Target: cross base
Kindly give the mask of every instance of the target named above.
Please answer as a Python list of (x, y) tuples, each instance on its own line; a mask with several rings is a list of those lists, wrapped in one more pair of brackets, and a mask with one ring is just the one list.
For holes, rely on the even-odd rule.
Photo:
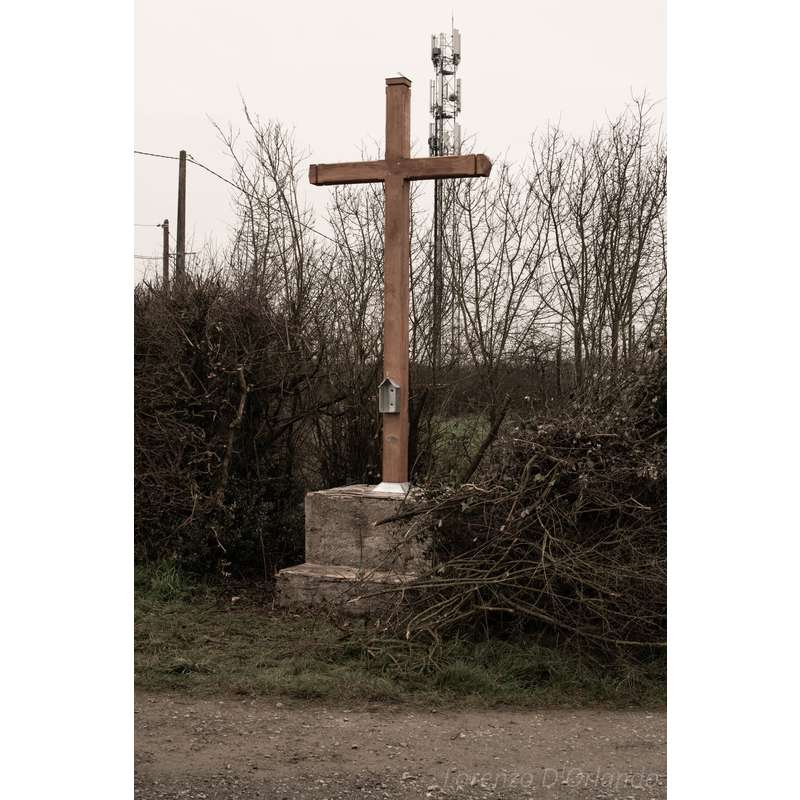
[(278, 605), (283, 608), (300, 609), (336, 609), (337, 616), (349, 618), (379, 617), (390, 609), (397, 596), (387, 589), (412, 581), (418, 576), (414, 573), (398, 573), (359, 569), (351, 566), (331, 565), (322, 565), (306, 562), (299, 565), (281, 570), (278, 577)]
[(386, 591), (387, 586), (411, 582), (427, 563), (425, 546), (399, 522), (382, 523), (412, 502), (408, 484), (384, 483), (377, 486), (354, 485), (307, 493), (305, 500), (305, 563), (281, 570), (277, 575), (276, 604), (281, 607), (326, 606), (346, 616), (374, 615), (383, 607), (398, 600), (400, 595)]

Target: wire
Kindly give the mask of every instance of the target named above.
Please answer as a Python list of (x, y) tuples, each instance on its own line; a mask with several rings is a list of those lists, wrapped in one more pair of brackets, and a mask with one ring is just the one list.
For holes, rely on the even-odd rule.
[(159, 154), (135, 150), (134, 151), (135, 154), (149, 156), (175, 160), (179, 160), (179, 157)]
[[(258, 197), (246, 191), (239, 186), (192, 157), (191, 155), (187, 154), (187, 160), (200, 167), (232, 187), (247, 197), (260, 202), (265, 202), (263, 198)], [(334, 239), (309, 225), (299, 220), (294, 220), (299, 226), (316, 234), (338, 246), (338, 242)], [(152, 153), (142, 151), (134, 150), (135, 154), (169, 159), (178, 160), (178, 157)], [(278, 213), (283, 214), (287, 213), (282, 209), (273, 207), (267, 202), (267, 206)]]
[[(152, 224), (146, 224), (134, 223), (135, 226), (140, 227), (151, 227), (164, 228), (164, 223)], [(171, 240), (177, 248), (177, 239), (167, 226), (167, 231)], [(135, 258), (150, 259), (162, 258), (164, 256), (135, 256)], [(196, 251), (186, 252), (186, 255), (198, 253)]]
[[(134, 259), (151, 260), (163, 260), (163, 254), (158, 256), (149, 256), (134, 254)], [(189, 255), (198, 254), (199, 251), (188, 251), (183, 255)], [(177, 257), (177, 253), (168, 253), (169, 257)]]
[[(191, 156), (187, 154), (187, 159), (234, 188), (246, 196), (260, 202), (265, 202), (262, 198), (257, 197), (243, 189), (234, 183), (195, 159)], [(339, 244), (336, 240), (308, 225), (299, 220), (295, 220), (298, 225), (326, 239), (334, 244)], [(282, 209), (274, 207), (267, 202), (267, 206), (278, 213), (286, 213)]]
[(249, 194), (231, 181), (227, 179), (223, 176), (196, 160), (191, 156), (187, 154), (187, 159), (196, 165), (200, 167), (236, 189), (243, 192), (245, 194)]

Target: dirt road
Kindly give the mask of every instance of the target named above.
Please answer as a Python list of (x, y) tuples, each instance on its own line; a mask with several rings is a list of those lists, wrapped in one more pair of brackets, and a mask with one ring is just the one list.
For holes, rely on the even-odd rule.
[(504, 798), (625, 799), (666, 798), (666, 715), (661, 712), (590, 710), (513, 711), (431, 710), (381, 704), (348, 707), (277, 699), (202, 699), (138, 692), (135, 699), (136, 797), (145, 800), (169, 798), (192, 800), (276, 800), (362, 798)]

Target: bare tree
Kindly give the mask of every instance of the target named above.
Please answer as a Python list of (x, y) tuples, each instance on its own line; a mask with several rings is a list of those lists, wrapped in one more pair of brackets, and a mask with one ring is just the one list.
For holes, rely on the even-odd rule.
[(664, 313), (666, 269), (665, 248), (666, 157), (661, 137), (653, 135), (652, 108), (641, 98), (608, 127), (595, 130), (587, 143), (576, 139), (568, 141), (559, 129), (549, 129), (544, 138), (533, 146), (534, 182), (539, 202), (547, 208), (554, 245), (549, 269), (556, 293), (554, 311), (559, 311), (571, 331), (576, 386), (584, 385), (587, 367), (594, 376), (617, 373), (621, 360), (634, 358), (643, 340), (649, 340)]
[(533, 189), (523, 177), (512, 174), (509, 165), (500, 163), (490, 181), (462, 181), (456, 203), (458, 237), (451, 250), (453, 294), (459, 310), (463, 344), (472, 367), (479, 371), (484, 388), (489, 397), (489, 419), (493, 422), (500, 408), (499, 395), (502, 371), (530, 349), (539, 332), (537, 326), (548, 313), (544, 269), (549, 251), (549, 228), (546, 209), (537, 203)]

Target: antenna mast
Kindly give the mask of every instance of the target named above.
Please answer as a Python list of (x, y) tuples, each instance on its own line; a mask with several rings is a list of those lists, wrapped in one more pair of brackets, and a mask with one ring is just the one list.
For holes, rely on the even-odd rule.
[[(461, 107), (461, 79), (457, 77), (457, 69), (461, 59), (461, 33), (453, 27), (453, 21), (451, 16), (451, 33), (449, 37), (444, 33), (431, 36), (431, 56), (435, 77), (430, 83), (430, 111), (432, 118), (429, 127), (429, 152), (431, 156), (459, 155), (461, 151), (461, 127), (457, 120)], [(434, 186), (433, 271), (431, 350), (432, 381), (435, 385), (441, 354), (441, 337), (444, 300), (444, 287), (442, 253), (445, 210), (443, 200), (443, 182), (436, 179)]]
[(456, 121), (461, 108), (461, 81), (457, 76), (457, 69), (461, 59), (461, 39), (459, 30), (453, 28), (450, 37), (443, 33), (431, 36), (431, 57), (434, 67), (435, 79), (430, 81), (430, 110), (433, 120), (430, 124), (428, 141), (430, 156), (460, 155), (461, 145), (460, 124)]

